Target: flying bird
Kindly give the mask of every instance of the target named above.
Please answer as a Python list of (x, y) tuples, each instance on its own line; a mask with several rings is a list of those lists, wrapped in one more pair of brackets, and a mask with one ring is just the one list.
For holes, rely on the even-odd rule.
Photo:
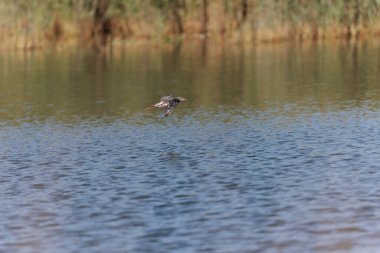
[(186, 99), (182, 97), (174, 97), (173, 95), (169, 95), (167, 96), (163, 96), (160, 98), (160, 102), (157, 103), (151, 106), (152, 107), (145, 108), (145, 110), (148, 110), (161, 108), (165, 110), (165, 117), (166, 117), (172, 114), (176, 106), (181, 102), (186, 101)]

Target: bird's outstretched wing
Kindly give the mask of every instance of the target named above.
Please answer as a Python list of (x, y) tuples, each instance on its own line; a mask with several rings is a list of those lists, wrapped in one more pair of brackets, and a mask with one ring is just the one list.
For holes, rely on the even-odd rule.
[(163, 108), (169, 106), (169, 104), (170, 103), (166, 102), (161, 101), (161, 102), (155, 104), (147, 108), (145, 108), (145, 110), (149, 110), (157, 108)]
[(171, 95), (167, 96), (163, 96), (160, 98), (160, 102), (162, 103), (166, 103), (170, 102), (173, 98), (173, 96)]
[(165, 110), (165, 117), (170, 116), (173, 112), (175, 108), (176, 107), (171, 107)]

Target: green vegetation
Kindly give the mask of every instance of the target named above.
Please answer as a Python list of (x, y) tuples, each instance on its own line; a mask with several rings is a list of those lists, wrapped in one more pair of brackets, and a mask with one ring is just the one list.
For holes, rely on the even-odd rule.
[(168, 41), (180, 39), (200, 39), (209, 38), (217, 41), (228, 40), (235, 40), (252, 42), (257, 41), (268, 41), (318, 39), (341, 37), (346, 38), (359, 38), (380, 34), (380, 0), (222, 0), (1, 0), (0, 5), (0, 40), (2, 47), (10, 47), (27, 48), (42, 47), (52, 43), (72, 41), (91, 42), (100, 47), (107, 45), (111, 41), (148, 40)]

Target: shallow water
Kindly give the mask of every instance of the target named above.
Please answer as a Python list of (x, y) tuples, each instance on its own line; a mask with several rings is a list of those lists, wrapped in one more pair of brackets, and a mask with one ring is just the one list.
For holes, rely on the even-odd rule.
[[(380, 252), (380, 133), (379, 46), (371, 44), (340, 45), (279, 45), (251, 49), (236, 47), (189, 46), (168, 48), (136, 48), (99, 55), (90, 51), (38, 52), (24, 54), (6, 53), (0, 57), (2, 73), (0, 80), (0, 153), (1, 161), (0, 252)], [(161, 112), (147, 112), (142, 109), (157, 101), (157, 96), (172, 92), (187, 98), (188, 102), (179, 105), (172, 117), (165, 118)]]

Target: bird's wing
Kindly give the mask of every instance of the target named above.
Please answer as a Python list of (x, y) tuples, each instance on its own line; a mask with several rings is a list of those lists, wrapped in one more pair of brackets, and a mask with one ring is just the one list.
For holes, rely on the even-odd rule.
[(171, 107), (165, 110), (165, 117), (170, 116), (173, 112), (175, 108), (176, 107)]
[(161, 102), (155, 104), (147, 108), (145, 108), (145, 110), (149, 110), (153, 109), (158, 108), (168, 107), (169, 105), (169, 103), (161, 101)]
[(157, 103), (154, 105), (152, 105), (156, 108), (161, 108), (170, 106), (169, 102), (164, 101), (160, 101), (162, 102)]
[(174, 98), (170, 95), (168, 96), (163, 96), (160, 98), (160, 102), (162, 102), (166, 103), (172, 100)]

